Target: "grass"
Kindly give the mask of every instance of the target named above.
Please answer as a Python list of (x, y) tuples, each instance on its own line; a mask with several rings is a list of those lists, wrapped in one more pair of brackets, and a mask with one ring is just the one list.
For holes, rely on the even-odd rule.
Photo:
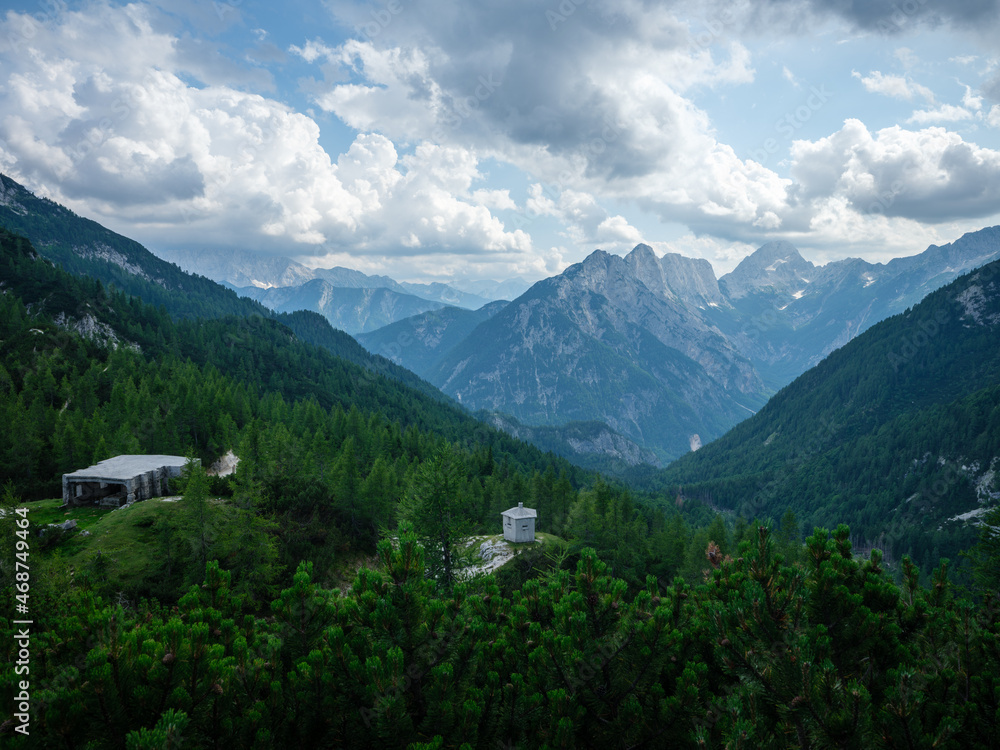
[(53, 523), (62, 523), (68, 520), (77, 520), (77, 530), (90, 529), (102, 518), (110, 512), (110, 508), (93, 505), (66, 508), (62, 508), (62, 499), (47, 499), (26, 504), (29, 510), (28, 517), (32, 527), (37, 528)]
[[(181, 509), (180, 502), (165, 502), (161, 499), (149, 499), (127, 507), (112, 509), (89, 506), (61, 509), (61, 500), (47, 500), (30, 504), (29, 520), (34, 528), (50, 523), (59, 523), (69, 519), (76, 519), (79, 525), (47, 550), (41, 540), (37, 547), (42, 554), (57, 555), (66, 567), (74, 573), (93, 569), (99, 554), (105, 564), (104, 576), (119, 590), (134, 591), (163, 565), (158, 522), (165, 519), (176, 530), (180, 521), (177, 517)], [(90, 531), (89, 535), (81, 535), (82, 530)]]

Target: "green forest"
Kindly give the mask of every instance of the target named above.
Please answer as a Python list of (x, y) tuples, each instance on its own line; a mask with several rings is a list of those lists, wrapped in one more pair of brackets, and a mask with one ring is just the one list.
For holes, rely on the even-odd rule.
[[(14, 748), (403, 747), (417, 748), (576, 747), (994, 747), (1000, 745), (996, 540), (988, 536), (962, 560), (968, 572), (952, 583), (953, 560), (918, 565), (905, 555), (889, 567), (879, 550), (856, 557), (847, 526), (803, 532), (804, 506), (791, 497), (756, 514), (718, 513), (696, 495), (668, 483), (639, 490), (580, 468), (484, 425), (413, 376), (366, 352), (311, 313), (280, 316), (221, 306), (198, 318), (199, 296), (179, 307), (63, 269), (42, 257), (25, 237), (0, 229), (0, 483), (3, 491), (0, 541), (3, 745)], [(190, 456), (175, 502), (149, 500), (123, 509), (60, 508), (62, 474), (124, 452)], [(469, 537), (499, 534), (500, 512), (520, 502), (537, 509), (540, 538), (492, 575), (471, 573)], [(29, 674), (18, 672), (17, 605), (32, 615)], [(19, 734), (14, 710), (21, 680), (31, 682), (30, 735)], [(230, 449), (241, 459), (234, 475), (212, 477), (204, 469)]]
[[(759, 412), (701, 450), (686, 455), (659, 474), (642, 478), (641, 485), (662, 493), (701, 499), (745, 517), (778, 516), (790, 507), (806, 528), (836, 520), (849, 524), (856, 540), (879, 546), (895, 562), (908, 553), (927, 571), (943, 556), (964, 565), (960, 552), (976, 543), (976, 527), (953, 520), (990, 499), (1000, 498), (1000, 485), (995, 481), (996, 457), (1000, 455), (1000, 356), (995, 327), (983, 323), (1000, 318), (1000, 262), (993, 262), (928, 295), (917, 307), (883, 321), (836, 351), (779, 392)], [(966, 300), (978, 299), (974, 308)]]

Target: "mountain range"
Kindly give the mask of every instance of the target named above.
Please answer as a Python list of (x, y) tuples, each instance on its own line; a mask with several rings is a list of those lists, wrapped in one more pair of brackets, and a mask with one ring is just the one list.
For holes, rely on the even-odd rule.
[(313, 279), (299, 286), (262, 288), (253, 286), (240, 288), (235, 290), (240, 296), (256, 300), (266, 307), (277, 312), (291, 312), (299, 310), (316, 311), (328, 320), (332, 326), (351, 334), (375, 330), (398, 320), (430, 310), (438, 310), (445, 306), (441, 303), (431, 301), (409, 294), (401, 294), (382, 287), (338, 287), (323, 279)]
[(426, 312), (358, 338), (362, 344), (416, 372), (470, 408), (505, 413), (530, 426), (556, 426), (574, 422), (601, 421), (665, 463), (717, 437), (761, 407), (769, 396), (878, 321), (903, 311), (968, 270), (1000, 257), (1000, 227), (967, 234), (953, 243), (879, 265), (852, 258), (816, 267), (787, 242), (766, 243), (719, 279), (708, 262), (671, 253), (659, 258), (649, 246), (640, 244), (624, 258), (597, 251), (559, 275), (539, 282), (503, 308), (491, 308), (474, 317), (467, 312)]
[(343, 267), (311, 268), (287, 257), (269, 256), (238, 250), (207, 252), (191, 249), (160, 249), (159, 255), (192, 273), (196, 273), (219, 282), (275, 311), (311, 310), (325, 316), (333, 326), (352, 334), (369, 331), (415, 314), (448, 306), (476, 309), (490, 302), (493, 298), (461, 290), (447, 284), (399, 282), (387, 276), (371, 275)]
[[(988, 228), (911, 257), (876, 265), (855, 258), (815, 267), (787, 243), (767, 243), (718, 280), (708, 262), (671, 254), (660, 257), (643, 244), (623, 258), (599, 251), (557, 276), (539, 282), (510, 303), (499, 301), (471, 310), (418, 298), (388, 289), (393, 280), (340, 269), (326, 269), (329, 279), (312, 278), (284, 288), (255, 286), (253, 291), (283, 310), (320, 307), (332, 298), (325, 284), (370, 284), (366, 287), (335, 287), (360, 302), (326, 307), (326, 322), (315, 312), (278, 312), (153, 255), (142, 246), (29, 191), (0, 174), (0, 224), (28, 237), (43, 256), (78, 274), (86, 274), (166, 309), (174, 318), (249, 316), (274, 317), (302, 338), (441, 399), (434, 385), (486, 420), (591, 467), (630, 466), (642, 460), (664, 464), (715, 439), (759, 409), (773, 393), (880, 320), (908, 309), (930, 292), (968, 270), (1000, 256), (1000, 228)], [(303, 278), (299, 263), (273, 258), (257, 269), (246, 266), (245, 278), (296, 281)], [(369, 351), (383, 356), (370, 358), (352, 339), (327, 324), (330, 317), (342, 318)], [(380, 324), (412, 312), (418, 313), (371, 331)]]

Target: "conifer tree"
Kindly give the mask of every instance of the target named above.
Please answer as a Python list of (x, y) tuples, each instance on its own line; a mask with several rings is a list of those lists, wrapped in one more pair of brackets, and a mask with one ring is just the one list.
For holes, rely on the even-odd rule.
[(456, 581), (460, 570), (469, 564), (469, 553), (463, 548), (463, 543), (475, 529), (471, 513), (473, 509), (466, 492), (466, 481), (457, 450), (448, 444), (437, 450), (430, 459), (421, 464), (399, 509), (399, 518), (412, 524), (417, 537), (424, 547), (427, 573), (446, 589), (450, 589)]

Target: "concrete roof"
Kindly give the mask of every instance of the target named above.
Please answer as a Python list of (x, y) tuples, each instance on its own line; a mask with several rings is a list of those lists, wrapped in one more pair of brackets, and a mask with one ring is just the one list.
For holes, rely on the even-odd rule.
[(515, 519), (529, 518), (533, 518), (537, 517), (536, 509), (520, 507), (513, 507), (508, 510), (502, 512), (502, 516), (509, 516)]
[(174, 467), (183, 468), (187, 461), (186, 457), (165, 455), (120, 455), (100, 462), (93, 466), (63, 475), (71, 479), (85, 480), (124, 481), (145, 473), (164, 467)]

